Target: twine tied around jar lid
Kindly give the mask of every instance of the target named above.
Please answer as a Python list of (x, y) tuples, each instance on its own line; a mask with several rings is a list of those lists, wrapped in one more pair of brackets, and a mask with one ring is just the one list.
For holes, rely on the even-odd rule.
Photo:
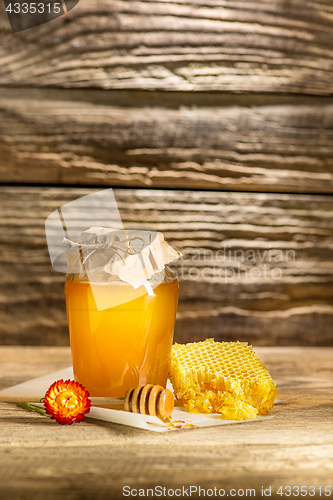
[(67, 272), (89, 278), (100, 273), (106, 273), (128, 283), (136, 288), (148, 282), (152, 276), (163, 271), (165, 266), (181, 256), (180, 252), (174, 249), (165, 241), (162, 233), (146, 228), (130, 228), (118, 230), (101, 227), (93, 227), (82, 232), (76, 243), (65, 238), (63, 240), (71, 246), (67, 251), (68, 259)]
[[(56, 271), (67, 274), (67, 281), (89, 281), (98, 310), (110, 307), (104, 299), (98, 298), (105, 283), (112, 283), (116, 285), (129, 284), (135, 289), (136, 295), (145, 294), (144, 288), (137, 290), (142, 284), (150, 295), (154, 295), (153, 288), (163, 282), (164, 278), (173, 281), (175, 277), (166, 265), (182, 255), (166, 243), (162, 234), (151, 228), (143, 227), (124, 227), (114, 194), (112, 189), (105, 189), (98, 192), (87, 195), (70, 202), (54, 210), (47, 218), (45, 222), (45, 230), (48, 248), (52, 266)], [(121, 289), (118, 286), (117, 295)]]

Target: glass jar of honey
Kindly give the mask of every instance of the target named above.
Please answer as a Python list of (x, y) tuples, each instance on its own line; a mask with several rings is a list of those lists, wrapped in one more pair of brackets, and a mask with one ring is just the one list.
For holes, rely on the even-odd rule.
[(91, 396), (106, 396), (123, 397), (129, 388), (150, 383), (166, 386), (178, 298), (178, 284), (176, 276), (165, 266), (162, 277), (154, 281), (154, 275), (150, 281), (151, 285), (149, 289), (142, 285), (136, 288), (118, 277), (100, 274), (86, 278), (78, 273), (68, 273), (65, 285), (65, 293), (74, 375), (76, 380), (89, 391)]

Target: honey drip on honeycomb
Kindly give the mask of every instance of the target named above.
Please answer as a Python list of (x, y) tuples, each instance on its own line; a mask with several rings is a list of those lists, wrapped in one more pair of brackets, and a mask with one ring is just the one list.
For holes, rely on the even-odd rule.
[(172, 350), (171, 365), (169, 374), (177, 399), (181, 401), (186, 411), (193, 413), (220, 413), (223, 419), (234, 420), (252, 419), (259, 415), (266, 415), (273, 406), (275, 398), (279, 392), (267, 370), (253, 351), (252, 347), (245, 342), (216, 342), (212, 339), (208, 339), (202, 342), (183, 344), (174, 344)]

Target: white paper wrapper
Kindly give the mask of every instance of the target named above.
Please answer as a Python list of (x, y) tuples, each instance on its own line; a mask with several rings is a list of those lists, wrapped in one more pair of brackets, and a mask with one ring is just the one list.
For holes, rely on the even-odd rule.
[[(212, 414), (208, 415), (200, 414), (190, 414), (186, 412), (180, 407), (175, 407), (170, 423), (164, 423), (157, 417), (150, 416), (132, 413), (120, 410), (115, 410), (96, 407), (91, 407), (90, 413), (87, 416), (91, 418), (124, 425), (155, 432), (168, 432), (182, 429), (217, 426), (231, 424), (239, 424), (253, 422), (258, 422), (258, 420), (266, 420), (274, 417), (270, 416), (258, 417), (252, 420), (235, 421), (227, 420), (223, 420), (219, 414)], [(40, 395), (41, 399), (45, 394), (52, 383), (60, 379), (69, 380), (74, 380), (72, 366), (63, 370), (34, 379), (0, 391), (0, 394)]]
[(104, 293), (99, 284), (122, 282), (138, 290), (138, 296), (148, 294), (154, 296), (153, 288), (162, 283), (166, 277), (171, 280), (176, 278), (165, 266), (182, 255), (166, 243), (162, 234), (152, 229), (146, 228), (131, 228), (119, 230), (101, 227), (91, 227), (90, 229), (83, 231), (77, 241), (72, 241), (68, 239), (63, 239), (71, 247), (67, 250), (68, 260), (67, 272), (70, 281), (78, 276), (79, 281), (89, 281), (98, 311), (115, 306), (116, 296)]
[(136, 288), (143, 285), (155, 275), (164, 271), (166, 265), (179, 258), (181, 254), (175, 250), (165, 241), (162, 233), (149, 229), (131, 229), (116, 230), (100, 227), (92, 227), (82, 233), (76, 242), (66, 241), (72, 245), (68, 252), (68, 273), (79, 273), (81, 277), (86, 276), (90, 279), (103, 273), (112, 277), (116, 277)]

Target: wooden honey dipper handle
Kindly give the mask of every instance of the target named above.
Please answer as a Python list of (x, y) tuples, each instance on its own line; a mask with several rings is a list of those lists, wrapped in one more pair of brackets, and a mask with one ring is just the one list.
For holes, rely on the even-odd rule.
[[(120, 398), (104, 397), (88, 397), (93, 405), (118, 406), (124, 406), (125, 411), (167, 418), (171, 416), (174, 406), (174, 397), (171, 391), (159, 385), (149, 384), (130, 389), (126, 393), (124, 399)], [(40, 403), (42, 398), (35, 395), (18, 395), (0, 394), (0, 402), (16, 403), (19, 402)]]

